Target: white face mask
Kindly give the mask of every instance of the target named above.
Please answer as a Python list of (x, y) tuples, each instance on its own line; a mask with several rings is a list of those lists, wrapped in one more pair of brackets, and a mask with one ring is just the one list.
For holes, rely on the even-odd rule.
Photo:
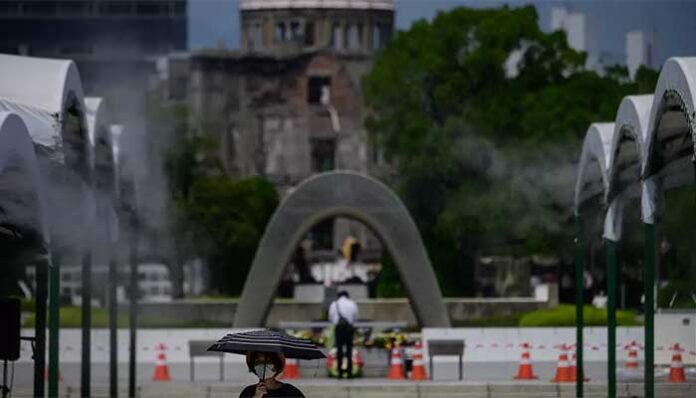
[(254, 373), (261, 379), (263, 378), (268, 379), (273, 377), (275, 373), (275, 371), (272, 364), (267, 364), (269, 363), (264, 364), (262, 363), (254, 366)]

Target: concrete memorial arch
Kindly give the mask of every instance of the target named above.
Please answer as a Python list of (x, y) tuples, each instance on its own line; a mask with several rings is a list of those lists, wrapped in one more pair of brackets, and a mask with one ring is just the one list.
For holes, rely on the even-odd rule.
[(443, 298), (428, 256), (416, 226), (405, 206), (391, 190), (381, 183), (367, 176), (351, 172), (342, 171), (319, 174), (305, 181), (284, 199), (267, 226), (258, 248), (235, 315), (234, 327), (262, 327), (270, 310), (281, 277), (294, 249), (311, 227), (328, 218), (343, 216), (359, 220), (374, 230), (394, 259), (413, 307), (416, 318), (421, 326), (438, 327), (450, 327), (450, 321)]

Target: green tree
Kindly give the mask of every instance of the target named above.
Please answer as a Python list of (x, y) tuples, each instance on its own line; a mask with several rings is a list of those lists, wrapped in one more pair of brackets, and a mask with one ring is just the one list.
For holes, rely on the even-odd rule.
[[(189, 131), (198, 126), (185, 107), (171, 107), (154, 108), (152, 119), (161, 135), (161, 145), (165, 147), (164, 168), (167, 177), (171, 200), (170, 216), (176, 262), (183, 264), (185, 260), (197, 257), (203, 260), (210, 274), (210, 287), (219, 294), (240, 295), (256, 249), (266, 225), (278, 204), (279, 198), (274, 186), (268, 181), (260, 177), (241, 179), (232, 178), (227, 175), (218, 155), (219, 143), (212, 135), (200, 133), (190, 135)], [(204, 129), (196, 128), (199, 132)]]
[(590, 122), (612, 120), (622, 97), (654, 86), (658, 73), (642, 68), (634, 82), (630, 82), (625, 68), (611, 67), (604, 76), (584, 69), (586, 55), (569, 48), (564, 32), (543, 33), (539, 28), (536, 10), (529, 6), (520, 8), (478, 9), (461, 8), (438, 14), (432, 22), (421, 20), (395, 38), (380, 54), (371, 72), (364, 78), (363, 85), (367, 103), (374, 113), (365, 123), (397, 171), (391, 183), (399, 192), (414, 217), (427, 246), (445, 295), (471, 295), (474, 291), (473, 265), (481, 251), (494, 251), (502, 247), (512, 248), (514, 254), (537, 253), (569, 254), (572, 189), (581, 140)]
[(224, 176), (199, 178), (193, 185), (190, 200), (184, 203), (184, 211), (191, 227), (197, 249), (205, 258), (210, 274), (211, 287), (221, 293), (228, 295), (240, 295), (258, 244), (269, 220), (278, 203), (278, 196), (274, 186), (266, 180), (259, 177), (237, 180)]

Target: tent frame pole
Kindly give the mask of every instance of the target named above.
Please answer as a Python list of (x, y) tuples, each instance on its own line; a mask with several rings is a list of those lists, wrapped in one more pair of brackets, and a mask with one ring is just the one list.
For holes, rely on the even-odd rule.
[(584, 337), (583, 333), (584, 325), (584, 313), (583, 309), (584, 301), (583, 293), (584, 285), (584, 232), (582, 218), (576, 215), (577, 232), (577, 236), (575, 240), (576, 248), (575, 275), (575, 283), (576, 295), (575, 297), (576, 311), (576, 397), (580, 398), (584, 397)]
[(136, 394), (137, 375), (136, 372), (137, 361), (136, 350), (137, 345), (138, 311), (138, 298), (140, 293), (138, 282), (138, 273), (139, 255), (138, 251), (139, 237), (139, 226), (137, 220), (134, 215), (130, 237), (130, 263), (129, 286), (130, 293), (129, 326), (129, 339), (130, 343), (129, 350), (128, 396), (130, 398), (135, 398)]
[(118, 276), (116, 250), (116, 245), (112, 245), (111, 249), (108, 267), (108, 271), (110, 283), (108, 285), (108, 312), (109, 334), (109, 398), (115, 398), (118, 396), (118, 333), (117, 329), (118, 317), (117, 289), (118, 281)]
[(49, 331), (48, 374), (48, 397), (57, 397), (59, 394), (59, 354), (60, 300), (60, 257), (56, 248), (52, 251), (52, 265), (49, 271), (49, 315), (48, 319)]
[(36, 270), (35, 277), (36, 289), (35, 328), (34, 371), (34, 397), (45, 397), (45, 383), (44, 376), (46, 369), (46, 335), (47, 313), (48, 289), (48, 277), (50, 266), (49, 256), (43, 256), (35, 263)]
[(644, 223), (645, 238), (644, 279), (644, 296), (645, 294), (644, 310), (645, 359), (644, 390), (646, 397), (654, 397), (654, 323), (655, 301), (654, 289), (655, 283), (655, 225), (650, 223)]
[(607, 288), (608, 292), (607, 311), (607, 320), (608, 334), (607, 338), (608, 352), (607, 370), (608, 378), (608, 396), (613, 398), (616, 397), (616, 302), (616, 285), (617, 275), (616, 242), (609, 239), (605, 239), (605, 243), (607, 259)]
[(83, 250), (82, 267), (82, 316), (81, 369), (81, 397), (87, 397), (91, 396), (91, 324), (92, 280), (92, 257), (91, 248), (87, 247)]

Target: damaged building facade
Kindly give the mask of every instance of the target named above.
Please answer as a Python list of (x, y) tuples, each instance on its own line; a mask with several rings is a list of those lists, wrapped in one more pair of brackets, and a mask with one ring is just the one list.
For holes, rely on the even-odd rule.
[[(235, 177), (262, 176), (273, 182), (282, 197), (303, 180), (317, 173), (333, 170), (351, 170), (379, 177), (385, 168), (380, 152), (364, 125), (368, 112), (362, 94), (361, 79), (370, 69), (378, 52), (391, 38), (394, 28), (394, 1), (296, 0), (241, 0), (240, 5), (241, 29), (239, 50), (210, 49), (186, 54), (175, 54), (159, 61), (157, 86), (161, 97), (186, 104), (197, 122), (191, 125), (200, 134), (211, 134), (217, 138), (220, 156), (228, 174)], [(310, 233), (314, 256), (323, 251), (327, 260), (336, 256), (336, 251), (350, 235), (361, 244), (363, 256), (380, 257), (381, 245), (369, 230), (356, 221), (338, 219), (321, 222)]]

